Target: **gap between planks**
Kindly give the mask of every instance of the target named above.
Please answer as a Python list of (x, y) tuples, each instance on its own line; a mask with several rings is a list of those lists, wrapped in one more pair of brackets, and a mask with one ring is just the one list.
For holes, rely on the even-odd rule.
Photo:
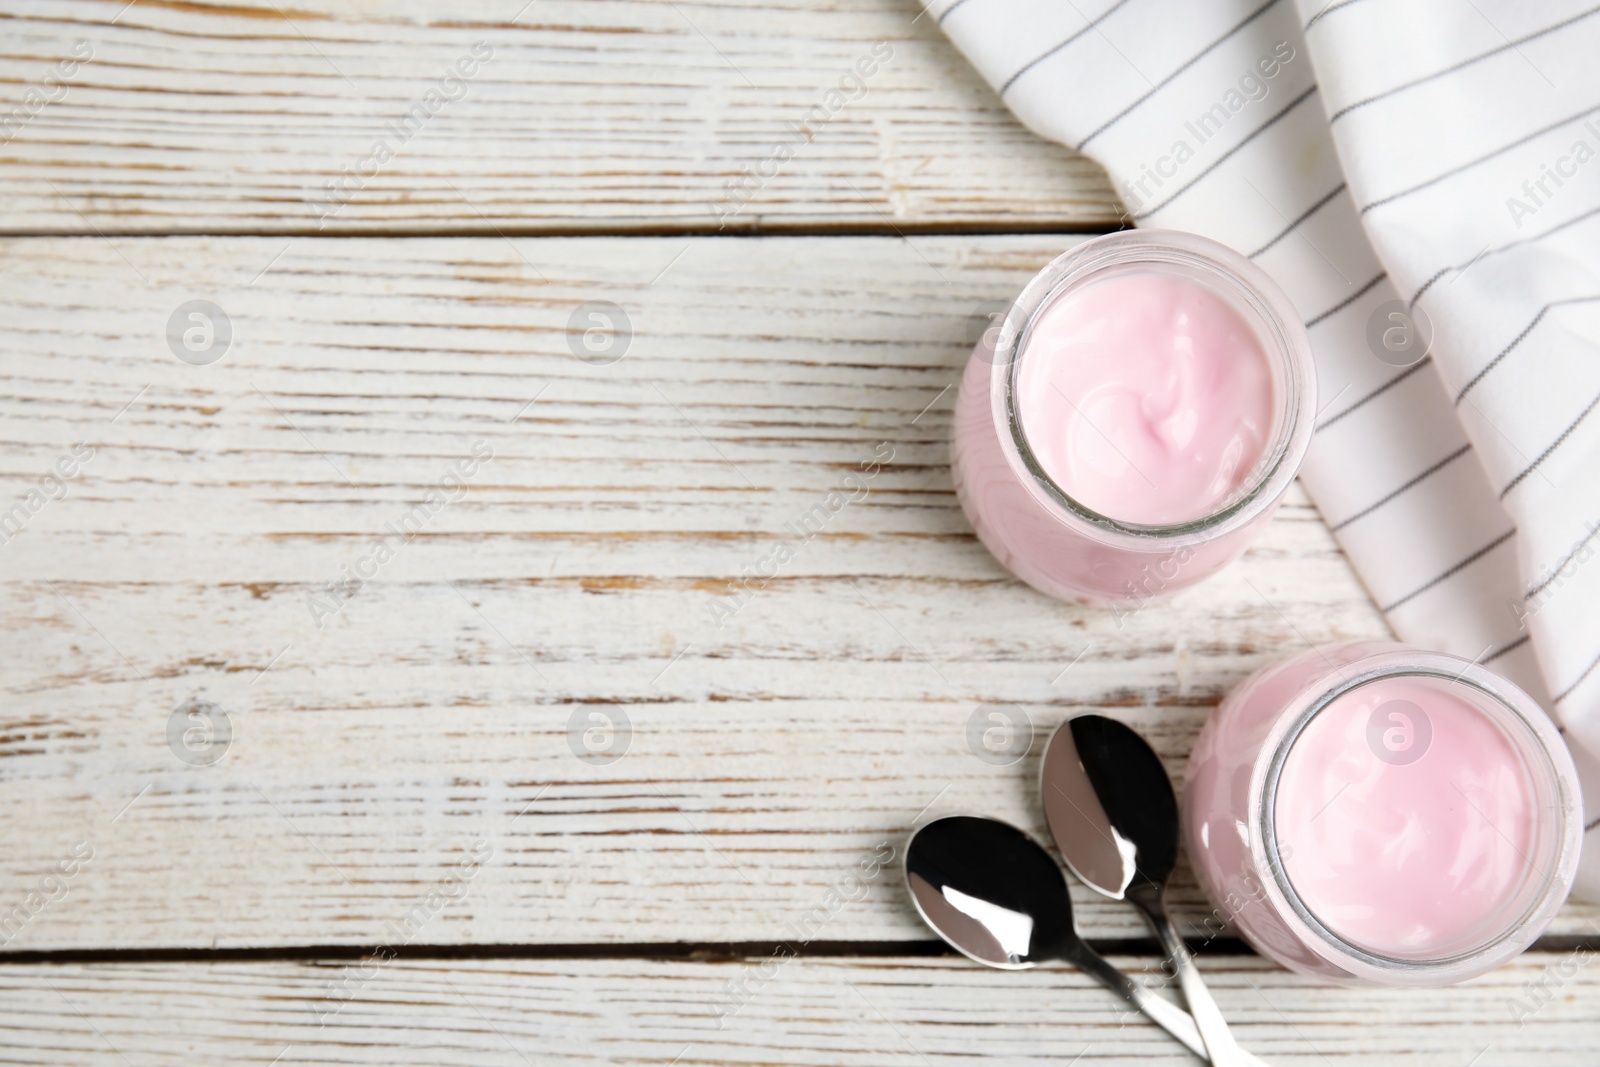
[(690, 221), (678, 226), (669, 222), (605, 225), (474, 224), (471, 220), (454, 220), (440, 225), (386, 229), (352, 226), (282, 228), (215, 226), (188, 228), (175, 226), (156, 230), (104, 235), (57, 228), (0, 230), (0, 239), (60, 238), (97, 240), (109, 235), (124, 240), (200, 237), (232, 238), (237, 237), (340, 239), (519, 238), (696, 238), (759, 239), (779, 237), (876, 237), (963, 236), (967, 237), (1048, 236), (1080, 237), (1097, 236), (1133, 228), (1129, 225), (1090, 220), (1078, 224), (1052, 220), (998, 224), (995, 220), (961, 221), (881, 222), (801, 222), (765, 221), (751, 226), (722, 229)]
[[(396, 958), (411, 961), (448, 960), (666, 960), (720, 962), (767, 958), (776, 946), (771, 940), (721, 943), (669, 942), (616, 943), (419, 944), (393, 949)], [(276, 962), (365, 959), (376, 951), (369, 945), (333, 944), (218, 948), (161, 947), (30, 950), (0, 953), (0, 967), (42, 964), (94, 964)], [(958, 952), (941, 941), (818, 941), (786, 945), (790, 956), (813, 959), (887, 959), (958, 957)], [(1102, 955), (1153, 958), (1165, 954), (1153, 938), (1086, 938), (1087, 943)], [(1230, 936), (1210, 939), (1187, 937), (1186, 942), (1194, 956), (1219, 957), (1257, 956), (1255, 950), (1244, 940)], [(1540, 937), (1524, 954), (1564, 954), (1593, 949), (1600, 943), (1595, 937), (1569, 934)]]

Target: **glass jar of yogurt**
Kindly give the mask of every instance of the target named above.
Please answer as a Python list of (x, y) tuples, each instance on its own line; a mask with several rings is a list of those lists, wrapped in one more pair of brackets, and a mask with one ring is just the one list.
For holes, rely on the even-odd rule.
[(1582, 834), (1582, 806), (1574, 763), (1553, 723), (1527, 693), (1487, 669), (1457, 657), (1387, 642), (1357, 642), (1310, 650), (1256, 673), (1231, 692), (1202, 730), (1190, 759), (1183, 804), (1184, 841), (1201, 884), (1223, 919), (1261, 952), (1295, 971), (1339, 981), (1420, 987), (1453, 983), (1487, 971), (1523, 951), (1542, 933), (1572, 887)]
[(964, 371), (954, 417), (952, 464), (958, 497), (981, 541), (1017, 577), (1051, 596), (1102, 606), (1139, 605), (1198, 582), (1240, 555), (1268, 522), (1297, 472), (1312, 435), (1316, 388), (1308, 337), (1288, 297), (1252, 262), (1210, 239), (1176, 231), (1136, 230), (1090, 239), (1051, 262), (1030, 282), (1002, 320), (980, 340)]

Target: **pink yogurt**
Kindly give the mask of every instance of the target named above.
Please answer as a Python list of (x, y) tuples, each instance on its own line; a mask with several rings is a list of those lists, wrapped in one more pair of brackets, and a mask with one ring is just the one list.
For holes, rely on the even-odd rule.
[(956, 405), (951, 464), (959, 499), (981, 542), (1015, 575), (1047, 595), (1107, 607), (1136, 607), (1204, 579), (1241, 554), (1272, 516), (1298, 469), (1311, 436), (1316, 384), (1306, 334), (1288, 298), (1252, 263), (1216, 242), (1177, 231), (1137, 230), (1107, 235), (1081, 244), (1051, 263), (1028, 284), (998, 329), (986, 333), (967, 364)]
[(1160, 526), (1202, 519), (1236, 492), (1264, 452), (1273, 421), (1273, 376), (1260, 342), (1243, 315), (1208, 287), (1173, 274), (1141, 271), (1092, 282), (1050, 304), (1034, 323), (1020, 367), (1018, 402), (1025, 437), (1047, 476), (1084, 507), (1124, 523)]
[(1505, 734), (1465, 696), (1467, 691), (1445, 680), (1402, 676), (1376, 680), (1338, 697), (1311, 721), (1289, 751), (1276, 797), (1275, 817), (1278, 839), (1290, 847), (1282, 865), (1301, 900), (1331, 931), (1367, 950), (1389, 956), (1424, 958), (1441, 955), (1479, 939), (1514, 896), (1527, 872), (1527, 857), (1535, 823), (1533, 786), (1523, 762)]
[(1564, 899), (1575, 875), (1582, 814), (1575, 770), (1555, 728), (1530, 697), (1505, 680), (1466, 660), (1386, 642), (1358, 642), (1312, 650), (1258, 672), (1230, 693), (1202, 731), (1191, 756), (1182, 812), (1191, 864), (1222, 917), (1263, 953), (1300, 972), (1341, 980), (1417, 986), (1458, 982), (1507, 961), (1537, 938)]

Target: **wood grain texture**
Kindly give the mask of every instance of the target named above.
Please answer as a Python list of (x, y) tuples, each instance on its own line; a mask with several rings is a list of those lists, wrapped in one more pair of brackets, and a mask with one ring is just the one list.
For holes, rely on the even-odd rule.
[[(864, 960), (804, 957), (781, 964), (759, 958), (725, 963), (622, 961), (437, 961), (19, 966), (0, 967), (0, 1012), (14, 1020), (0, 1063), (152, 1066), (203, 1063), (457, 1065), (666, 1064), (956, 1067), (977, 1057), (1002, 1064), (1142, 1064), (1182, 1067), (1198, 1062), (1153, 1026), (1120, 1013), (1119, 1002), (1069, 967), (1000, 974), (958, 959)], [(1274, 1065), (1406, 1065), (1410, 1067), (1589, 1067), (1600, 1055), (1593, 1003), (1600, 990), (1590, 957), (1530, 954), (1489, 975), (1448, 990), (1328, 990), (1247, 957), (1202, 959), (1212, 989), (1241, 1044)], [(1116, 962), (1152, 981), (1146, 961), (1120, 957)], [(1544, 990), (1537, 1012), (1531, 1010), (1529, 987)]]
[(404, 4), (167, 3), (162, 0), (18, 0), (0, 5), (0, 228), (9, 233), (547, 232), (812, 227), (1033, 229), (1114, 226), (1120, 212), (1099, 167), (1023, 129), (912, 0), (803, 0), (787, 4), (650, 0), (498, 0), (484, 5), (418, 0)]
[[(1138, 725), (1180, 779), (1193, 733), (1220, 695), (1252, 669), (1310, 643), (1386, 633), (1317, 515), (1298, 492), (1241, 564), (1172, 603), (1121, 619), (1048, 601), (1013, 582), (972, 538), (948, 483), (949, 391), (982, 318), (1073, 238), (917, 236), (930, 231), (1087, 230), (1117, 225), (1119, 211), (1098, 167), (1023, 130), (911, 0), (546, 0), (459, 4), (0, 0), (0, 234), (78, 235), (0, 240), (0, 827), (0, 1064), (879, 1064), (1196, 1062), (1069, 968), (997, 975), (955, 958), (914, 956), (924, 939), (892, 861), (920, 814), (984, 810), (1043, 833), (1031, 787), (1046, 731), (1078, 709), (1100, 709)], [(1208, 942), (1200, 962), (1243, 1044), (1277, 1064), (1588, 1065), (1600, 1060), (1592, 954), (1540, 952), (1451, 991), (1331, 990)], [(180, 363), (165, 333), (192, 300), (221, 305), (233, 338), (213, 365)], [(1002, 766), (973, 752), (968, 723), (984, 704), (1016, 705), (1033, 723), (1029, 754)], [(803, 959), (653, 959), (642, 944), (810, 944)], [(1125, 910), (1077, 891), (1080, 925), (1095, 937), (1142, 935)], [(16, 953), (171, 950), (139, 963), (25, 962)], [(226, 712), (232, 738), (179, 736), (197, 699)], [(610, 763), (584, 747), (584, 726), (624, 720), (616, 750)], [(1183, 866), (1173, 895), (1194, 931), (1210, 912)], [(1600, 929), (1600, 909), (1568, 908), (1551, 932), (1588, 937)], [(698, 238), (851, 229), (902, 238)], [(794, 550), (772, 576), (752, 579), (787, 541)], [(217, 958), (211, 947), (309, 958)], [(869, 61), (860, 92), (828, 93)], [(874, 877), (850, 877), (867, 857), (890, 860)], [(1153, 959), (1116, 960), (1154, 983)]]
[[(0, 550), (6, 701), (0, 715), (0, 815), (11, 845), (0, 859), (0, 902), (21, 903), (80, 840), (95, 854), (12, 938), (9, 949), (375, 944), (483, 840), (491, 851), (462, 901), (432, 913), (417, 943), (753, 941), (784, 936), (864, 854), (901, 840), (920, 811), (987, 811), (1042, 831), (1031, 789), (1044, 732), (1078, 708), (1107, 709), (1144, 729), (1178, 776), (1192, 735), (1218, 697), (1250, 670), (1311, 643), (1385, 633), (1315, 512), (1297, 494), (1242, 564), (1168, 604), (1123, 618), (1049, 601), (1011, 580), (972, 538), (948, 483), (948, 411), (976, 305), (1011, 294), (1063, 245), (1059, 238), (751, 239), (13, 239), (0, 244), (6, 293), (3, 501), (20, 500), (80, 440), (94, 453)], [(332, 616), (310, 609), (477, 444), (494, 455)], [(727, 620), (711, 606), (885, 444), (893, 458)], [(925, 938), (892, 873), (826, 919), (827, 941)], [(232, 347), (209, 367), (180, 363), (162, 335), (171, 310), (194, 297), (216, 301), (232, 320)], [(985, 702), (1022, 706), (1038, 731), (1030, 756), (1008, 767), (985, 763), (968, 747), (968, 719)], [(169, 718), (194, 698), (223, 707), (235, 735), (220, 763), (189, 766), (169, 741)], [(614, 300), (633, 322), (626, 357), (603, 367), (573, 357), (572, 308)], [(624, 757), (597, 766), (569, 728), (620, 709), (632, 723)], [(1125, 908), (1080, 896), (1084, 928), (1098, 936), (1140, 933)], [(1207, 912), (1186, 873), (1176, 897), (1190, 921)], [(1555, 931), (1589, 930), (1594, 911), (1572, 910)]]

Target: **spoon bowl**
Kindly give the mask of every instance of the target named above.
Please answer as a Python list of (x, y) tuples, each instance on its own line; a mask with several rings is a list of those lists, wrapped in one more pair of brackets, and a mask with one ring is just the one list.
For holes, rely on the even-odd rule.
[(1046, 961), (1066, 958), (1078, 941), (1067, 883), (1054, 859), (1025, 832), (997, 820), (968, 816), (951, 816), (930, 822), (914, 833), (906, 851), (905, 868), (910, 893), (923, 920), (949, 944), (980, 963), (1003, 969), (1025, 969)]
[(1095, 891), (1117, 900), (1162, 889), (1175, 867), (1180, 826), (1175, 791), (1161, 761), (1142, 737), (1118, 720), (1087, 713), (1065, 721), (1052, 736), (1041, 761), (1040, 790), (1048, 824), (1061, 854), (1074, 875)]

